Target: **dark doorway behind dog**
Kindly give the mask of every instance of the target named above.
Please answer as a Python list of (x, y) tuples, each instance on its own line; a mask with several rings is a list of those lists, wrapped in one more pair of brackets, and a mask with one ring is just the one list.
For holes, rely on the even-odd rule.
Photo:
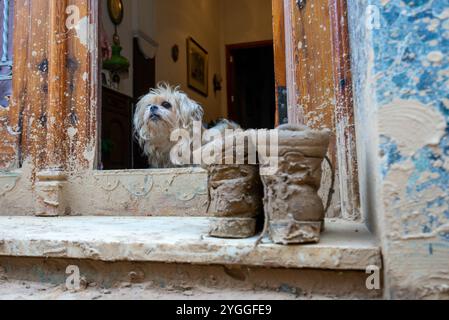
[[(133, 47), (133, 61), (134, 65), (133, 82), (133, 93), (136, 105), (140, 98), (148, 93), (150, 88), (154, 88), (156, 84), (155, 76), (156, 72), (156, 58), (147, 58), (140, 48), (139, 42), (138, 38), (134, 38)], [(133, 136), (132, 167), (134, 169), (144, 169), (148, 168), (148, 160), (146, 156), (145, 157), (136, 139)], [(135, 105), (134, 105), (132, 118), (134, 118)]]
[(276, 110), (275, 105), (275, 78), (273, 41), (263, 41), (261, 42), (248, 43), (226, 46), (227, 58), (227, 72), (228, 102), (229, 118), (238, 123), (245, 129), (273, 129), (275, 122), (275, 114)]

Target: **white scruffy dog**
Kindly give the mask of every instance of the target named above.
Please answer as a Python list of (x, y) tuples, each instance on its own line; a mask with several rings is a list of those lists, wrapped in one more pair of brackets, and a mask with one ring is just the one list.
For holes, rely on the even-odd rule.
[[(161, 83), (154, 89), (153, 89), (138, 102), (134, 119), (134, 127), (135, 135), (144, 153), (148, 158), (150, 166), (154, 168), (166, 168), (175, 167), (179, 164), (172, 162), (170, 155), (173, 148), (178, 143), (170, 140), (170, 138), (175, 129), (184, 129), (192, 133), (194, 122), (202, 122), (204, 114), (203, 108), (196, 102), (192, 100), (183, 92), (179, 90), (179, 87), (173, 87), (165, 83)], [(224, 119), (214, 128), (223, 132), (227, 129), (238, 129), (237, 125)], [(189, 148), (191, 145), (191, 141), (187, 141)]]

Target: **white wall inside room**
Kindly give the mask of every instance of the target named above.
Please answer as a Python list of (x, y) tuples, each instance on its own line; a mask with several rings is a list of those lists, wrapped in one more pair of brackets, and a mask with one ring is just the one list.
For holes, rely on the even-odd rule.
[[(214, 0), (154, 0), (155, 18), (155, 40), (159, 42), (160, 46), (156, 60), (156, 81), (167, 81), (172, 84), (178, 84), (193, 99), (197, 101), (204, 107), (206, 115), (205, 121), (209, 121), (220, 117), (221, 103), (220, 93), (214, 94), (212, 83), (213, 75), (220, 72), (220, 26), (219, 22), (220, 18), (220, 1)], [(187, 56), (186, 39), (192, 36), (209, 54), (209, 94), (207, 98), (188, 88), (187, 81)], [(180, 50), (179, 59), (175, 64), (171, 57), (171, 49), (175, 44), (178, 45)]]
[[(272, 39), (272, 23), (271, 0), (124, 0), (125, 17), (123, 22), (119, 27), (119, 33), (123, 49), (122, 54), (132, 62), (133, 29), (138, 28), (159, 43), (156, 58), (156, 81), (164, 81), (178, 85), (193, 99), (198, 101), (205, 109), (205, 121), (209, 122), (227, 116), (226, 79), (226, 62), (225, 45), (232, 44), (268, 40)], [(207, 98), (187, 86), (187, 68), (186, 41), (187, 37), (192, 37), (209, 52), (209, 94)], [(133, 89), (132, 79), (133, 73), (132, 67), (128, 75), (123, 76), (119, 91), (128, 95), (132, 95)], [(114, 29), (107, 13), (107, 0), (102, 0), (103, 10), (102, 16), (104, 25), (108, 35), (112, 37)], [(223, 90), (215, 94), (213, 88), (213, 80), (214, 74), (219, 74), (223, 79)], [(179, 60), (175, 63), (171, 57), (171, 49), (175, 44), (179, 46), (180, 51)]]

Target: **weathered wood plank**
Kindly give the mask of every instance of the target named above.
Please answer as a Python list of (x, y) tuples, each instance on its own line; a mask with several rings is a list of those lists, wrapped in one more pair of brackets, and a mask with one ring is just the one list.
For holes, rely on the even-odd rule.
[(358, 185), (357, 167), (351, 79), (349, 41), (347, 33), (346, 0), (305, 1), (300, 8), (296, 0), (285, 0), (284, 4), (286, 15), (286, 52), (287, 78), (289, 113), (289, 122), (305, 124), (312, 128), (329, 128), (332, 132), (330, 150), (329, 155), (338, 174), (341, 209), (342, 215), (347, 218), (356, 220), (360, 218), (359, 209), (360, 205)]
[(335, 110), (337, 139), (337, 156), (340, 181), (340, 190), (343, 212), (343, 216), (350, 220), (356, 220), (361, 217), (360, 208), (360, 191), (359, 187), (356, 138), (356, 132), (354, 118), (354, 109), (353, 88), (351, 68), (351, 55), (348, 29), (347, 0), (332, 0), (330, 3), (330, 12), (333, 50), (334, 84), (334, 90), (336, 94), (336, 106)]
[(66, 18), (65, 13), (67, 6), (67, 0), (49, 0), (49, 37), (48, 41), (49, 60), (48, 103), (47, 112), (47, 121), (46, 125), (47, 133), (46, 161), (45, 166), (49, 168), (55, 168), (64, 169), (66, 160), (66, 139), (67, 99), (69, 87), (67, 80), (67, 71), (68, 61), (67, 57), (68, 53), (67, 49), (66, 30)]
[(96, 119), (98, 104), (98, 66), (99, 64), (97, 27), (98, 23), (98, 2), (90, 0), (69, 0), (69, 6), (76, 6), (79, 10), (79, 30), (83, 30), (85, 34), (76, 30), (71, 30), (69, 34), (67, 46), (69, 59), (67, 67), (69, 86), (67, 94), (69, 98), (68, 101), (68, 129), (72, 133), (67, 142), (69, 146), (68, 165), (73, 169), (84, 169), (89, 168), (94, 169), (96, 156), (95, 149), (97, 138), (97, 123)]
[[(21, 145), (22, 161), (30, 161), (35, 168), (42, 167), (45, 161), (46, 149), (46, 130), (48, 98), (48, 42), (49, 20), (49, 1), (38, 0), (30, 2), (30, 10), (28, 18), (20, 23), (24, 26), (18, 32), (22, 32), (28, 38), (27, 61), (20, 74), (27, 77), (25, 88), (14, 87), (13, 98), (20, 97), (21, 93), (25, 95), (21, 101), (22, 119), (22, 126)], [(17, 80), (14, 75), (13, 83)]]
[(30, 2), (25, 0), (16, 0), (14, 3), (13, 42), (13, 55), (14, 59), (13, 70), (13, 75), (18, 75), (13, 78), (12, 86), (14, 92), (21, 92), (22, 94), (14, 96), (14, 93), (10, 102), (9, 108), (0, 110), (0, 169), (7, 169), (16, 168), (19, 164), (20, 152), (19, 154), (20, 133), (20, 109), (23, 105), (24, 91), (26, 81), (26, 77), (23, 71), (26, 65), (28, 48), (28, 33), (24, 31), (25, 26), (22, 22), (29, 18), (30, 8)]
[[(275, 74), (276, 96), (276, 126), (283, 122), (282, 117), (287, 116), (286, 112), (286, 70), (285, 25), (284, 5), (282, 0), (272, 0), (273, 22), (274, 56)], [(285, 104), (282, 107), (281, 104)], [(281, 109), (285, 108), (285, 110)]]
[(296, 0), (291, 0), (292, 40), (292, 47), (294, 50), (294, 69), (296, 80), (294, 91), (296, 97), (295, 106), (292, 111), (292, 116), (290, 120), (293, 122), (303, 122), (314, 128), (324, 128), (334, 129), (334, 113), (335, 95), (333, 83), (332, 50), (332, 43), (330, 31), (330, 26), (329, 9), (326, 1), (307, 1), (305, 7), (301, 9), (297, 8)]
[[(79, 170), (94, 167), (97, 132), (96, 127), (98, 72), (98, 53), (97, 42), (98, 2), (93, 0), (75, 0), (53, 1), (39, 0), (33, 1), (17, 0), (15, 17), (17, 27), (14, 33), (15, 55), (13, 86), (13, 95), (10, 110), (0, 115), (0, 131), (5, 138), (0, 145), (0, 167), (5, 167), (15, 160), (30, 162), (35, 171), (51, 167)], [(21, 134), (11, 136), (6, 134), (7, 125)]]

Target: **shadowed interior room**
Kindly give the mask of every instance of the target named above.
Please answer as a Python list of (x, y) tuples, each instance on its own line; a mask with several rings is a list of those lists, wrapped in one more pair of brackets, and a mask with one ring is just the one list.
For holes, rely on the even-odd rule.
[[(272, 0), (231, 0), (189, 1), (177, 0), (123, 1), (123, 14), (115, 17), (106, 0), (102, 0), (101, 15), (104, 36), (112, 47), (112, 57), (103, 62), (102, 78), (101, 147), (101, 169), (109, 170), (120, 169), (141, 169), (150, 167), (133, 135), (132, 119), (136, 104), (140, 98), (161, 82), (176, 86), (204, 108), (204, 124), (207, 128), (221, 119), (230, 119), (245, 129), (275, 128), (275, 84), (273, 43)], [(191, 68), (196, 68), (192, 74), (202, 79), (200, 83), (188, 75)], [(188, 47), (192, 47), (193, 54), (188, 54)]]

